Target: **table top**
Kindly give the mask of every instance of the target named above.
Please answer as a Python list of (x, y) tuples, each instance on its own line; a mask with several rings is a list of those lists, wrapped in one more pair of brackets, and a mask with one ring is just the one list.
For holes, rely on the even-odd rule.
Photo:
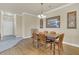
[(47, 36), (46, 34), (46, 38), (49, 40), (54, 40), (58, 38), (59, 36), (59, 34), (53, 35), (48, 34)]

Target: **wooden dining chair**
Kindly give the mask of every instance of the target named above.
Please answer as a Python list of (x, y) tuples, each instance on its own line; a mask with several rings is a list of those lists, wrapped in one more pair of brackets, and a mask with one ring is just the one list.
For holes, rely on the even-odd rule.
[(38, 37), (39, 41), (39, 48), (42, 47), (46, 47), (46, 37), (44, 33), (40, 32)]
[[(53, 54), (55, 54), (55, 46), (53, 46), (54, 44), (53, 44), (56, 38), (56, 32), (52, 31), (48, 35), (46, 39), (46, 44), (50, 44), (49, 48), (50, 47), (50, 50), (52, 50), (53, 49)], [(52, 46), (53, 46), (53, 47)]]
[(36, 32), (32, 32), (32, 42), (34, 47), (38, 47), (38, 34), (37, 36)]
[(63, 52), (63, 45), (64, 33), (63, 33), (59, 35), (59, 40), (57, 40), (55, 41), (55, 45), (59, 46), (58, 47), (58, 53), (60, 54), (61, 49)]

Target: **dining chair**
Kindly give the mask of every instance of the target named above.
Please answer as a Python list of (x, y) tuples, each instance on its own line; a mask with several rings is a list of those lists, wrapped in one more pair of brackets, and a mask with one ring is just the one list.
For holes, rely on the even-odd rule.
[(51, 48), (52, 50), (52, 44), (54, 41), (52, 40), (56, 38), (53, 38), (56, 36), (56, 32), (52, 31), (47, 35), (47, 37), (46, 42), (51, 44), (50, 50)]
[[(50, 44), (49, 48), (50, 47), (50, 50), (52, 50), (52, 48), (53, 48), (53, 54), (55, 54), (55, 46), (53, 46), (56, 38), (56, 32), (52, 31), (46, 36), (46, 44)], [(53, 46), (53, 47), (52, 46)]]
[(34, 47), (38, 47), (38, 37), (36, 33), (37, 32), (32, 32), (32, 39), (33, 41), (32, 42)]
[(59, 35), (59, 39), (57, 40), (55, 40), (55, 45), (59, 46), (58, 47), (58, 53), (60, 54), (61, 49), (63, 52), (63, 45), (64, 33), (63, 33)]
[(39, 48), (44, 47), (45, 49), (46, 45), (46, 37), (44, 33), (40, 32), (38, 37), (39, 41)]

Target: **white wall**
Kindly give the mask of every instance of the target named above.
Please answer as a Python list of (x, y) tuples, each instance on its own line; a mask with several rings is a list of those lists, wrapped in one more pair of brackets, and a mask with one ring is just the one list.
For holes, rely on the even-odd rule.
[(31, 36), (31, 29), (38, 28), (39, 28), (39, 22), (40, 20), (36, 17), (28, 15), (23, 15), (22, 18), (22, 24), (23, 28), (22, 26), (23, 35), (24, 37), (28, 37)]
[(1, 39), (1, 11), (0, 13), (0, 41)]
[(0, 35), (1, 33), (1, 11), (0, 13)]
[[(73, 4), (73, 5), (60, 9), (55, 11), (48, 14), (48, 17), (51, 17), (60, 15), (60, 28), (45, 28), (46, 24), (45, 19), (44, 22), (44, 29), (40, 29), (40, 30), (44, 30), (55, 31), (60, 33), (64, 32), (65, 34), (65, 36), (64, 41), (68, 43), (79, 45), (79, 4)], [(72, 11), (77, 11), (77, 28), (75, 29), (67, 29), (67, 12), (71, 12)]]
[(22, 37), (22, 16), (18, 15), (16, 15), (16, 33), (15, 31), (16, 36), (21, 37)]

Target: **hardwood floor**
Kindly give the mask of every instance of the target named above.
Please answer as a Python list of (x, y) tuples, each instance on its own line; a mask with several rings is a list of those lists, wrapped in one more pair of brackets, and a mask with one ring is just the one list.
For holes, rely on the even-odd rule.
[[(25, 39), (21, 41), (15, 46), (11, 48), (0, 53), (0, 55), (53, 55), (53, 51), (48, 48), (49, 49), (38, 49), (34, 47), (33, 46), (31, 37), (30, 39)], [(60, 54), (63, 55), (79, 55), (79, 48), (67, 45), (64, 44), (64, 51)], [(56, 51), (56, 55), (58, 55), (57, 49)]]

